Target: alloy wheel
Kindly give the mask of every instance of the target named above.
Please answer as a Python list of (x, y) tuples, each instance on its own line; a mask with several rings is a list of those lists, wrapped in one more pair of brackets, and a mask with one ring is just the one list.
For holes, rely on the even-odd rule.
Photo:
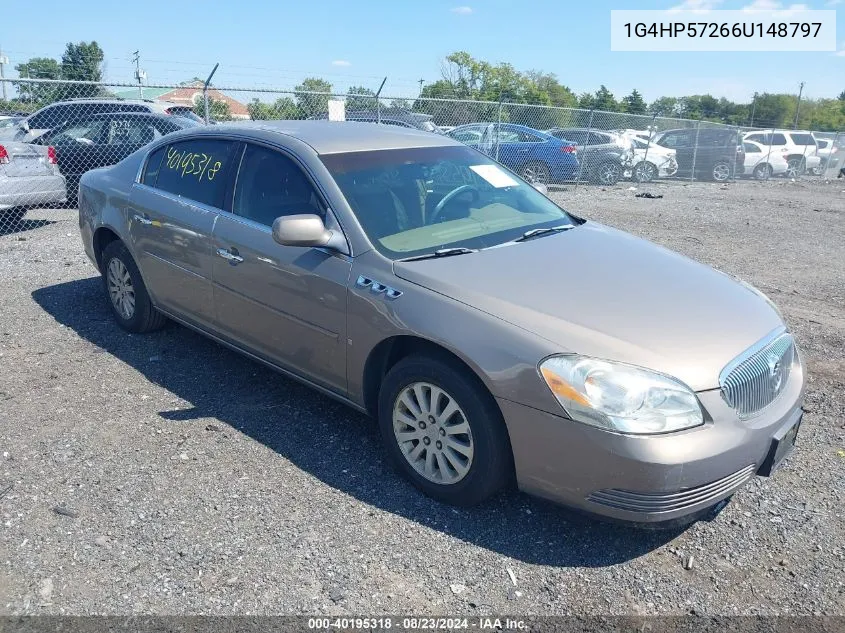
[(723, 182), (729, 179), (731, 171), (729, 165), (725, 163), (717, 163), (713, 168), (712, 175), (713, 173), (713, 179), (718, 182)]
[(470, 472), (474, 453), (474, 441), (469, 423), (462, 409), (451, 395), (436, 385), (426, 382), (414, 382), (401, 389), (394, 403), (392, 420), (394, 436), (404, 457), (419, 475), (432, 482), (446, 485), (458, 483)]
[(125, 319), (131, 319), (134, 314), (135, 308), (135, 293), (130, 274), (128, 270), (121, 260), (117, 258), (113, 258), (108, 262), (107, 273), (107, 282), (109, 294), (113, 305), (117, 312)]

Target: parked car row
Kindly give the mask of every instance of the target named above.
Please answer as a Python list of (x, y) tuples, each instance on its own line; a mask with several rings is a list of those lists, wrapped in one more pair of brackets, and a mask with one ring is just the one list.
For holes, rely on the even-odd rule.
[(31, 205), (75, 203), (80, 176), (89, 170), (115, 164), (147, 144), (168, 133), (202, 124), (202, 120), (185, 106), (142, 100), (90, 99), (77, 99), (51, 104), (26, 117), (15, 116), (0, 120), (0, 212), (4, 212), (3, 224), (17, 224)]

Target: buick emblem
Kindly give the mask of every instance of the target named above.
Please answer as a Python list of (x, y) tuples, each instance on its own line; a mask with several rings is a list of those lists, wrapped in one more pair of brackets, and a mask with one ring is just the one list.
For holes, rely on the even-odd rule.
[(783, 379), (782, 372), (781, 361), (780, 357), (774, 354), (770, 354), (767, 359), (768, 369), (771, 389), (776, 394), (779, 390)]

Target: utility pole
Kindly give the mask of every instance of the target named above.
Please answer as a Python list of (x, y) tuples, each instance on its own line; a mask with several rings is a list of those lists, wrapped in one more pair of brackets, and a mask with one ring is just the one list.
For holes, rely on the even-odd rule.
[(0, 84), (2, 84), (2, 97), (3, 101), (7, 101), (7, 91), (6, 82), (1, 80), (5, 79), (4, 78), (4, 66), (9, 63), (8, 57), (4, 56), (2, 51), (2, 47), (0, 47)]
[(755, 113), (756, 111), (756, 101), (758, 94), (756, 91), (754, 94), (752, 105), (752, 111), (750, 120), (749, 125), (749, 127), (753, 127)]
[(799, 85), (799, 94), (797, 99), (796, 112), (793, 129), (797, 129), (798, 125), (800, 106), (803, 89), (805, 82), (801, 81)]
[(144, 77), (141, 70), (139, 65), (140, 61), (139, 50), (136, 50), (133, 54), (134, 56), (132, 61), (134, 62), (136, 67), (135, 76), (138, 83), (139, 99), (143, 98), (142, 78)]
[(421, 79), (418, 80), (418, 82), (420, 86), (419, 96), (421, 96), (421, 94), (425, 80), (421, 78)]

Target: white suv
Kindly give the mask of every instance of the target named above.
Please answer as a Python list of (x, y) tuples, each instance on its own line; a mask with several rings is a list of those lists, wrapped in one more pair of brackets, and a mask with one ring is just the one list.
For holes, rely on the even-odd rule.
[(812, 132), (800, 130), (768, 130), (747, 133), (743, 139), (747, 141), (752, 141), (771, 148), (772, 153), (776, 151), (787, 159), (788, 168), (786, 175), (790, 177), (797, 177), (808, 171), (815, 173), (819, 168), (821, 160), (817, 153), (817, 144)]

